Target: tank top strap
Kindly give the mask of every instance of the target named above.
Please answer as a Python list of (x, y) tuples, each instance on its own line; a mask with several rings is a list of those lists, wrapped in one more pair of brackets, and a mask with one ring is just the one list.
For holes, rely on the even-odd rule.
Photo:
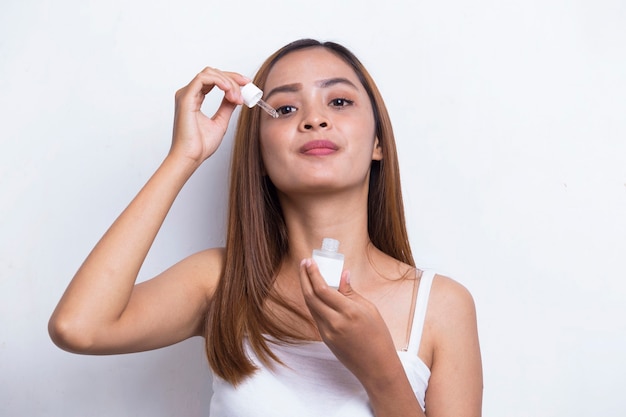
[(407, 351), (417, 356), (421, 341), (430, 292), (435, 273), (434, 271), (423, 271), (419, 284), (417, 297), (415, 303), (414, 313)]

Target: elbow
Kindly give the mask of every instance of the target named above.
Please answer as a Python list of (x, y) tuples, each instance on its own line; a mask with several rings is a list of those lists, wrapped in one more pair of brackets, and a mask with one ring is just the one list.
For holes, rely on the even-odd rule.
[(50, 319), (48, 323), (48, 333), (53, 343), (58, 347), (66, 351), (73, 353), (90, 353), (93, 347), (93, 342), (87, 331), (84, 331), (76, 321), (61, 316), (55, 313)]

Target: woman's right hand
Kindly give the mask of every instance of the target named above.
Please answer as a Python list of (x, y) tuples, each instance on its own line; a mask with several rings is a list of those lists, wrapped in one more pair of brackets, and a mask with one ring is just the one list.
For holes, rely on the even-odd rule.
[[(176, 92), (176, 102), (172, 144), (169, 155), (186, 158), (199, 165), (217, 150), (226, 132), (231, 117), (236, 106), (243, 103), (240, 92), (240, 87), (248, 83), (249, 79), (237, 73), (221, 71), (215, 68), (207, 67), (202, 71), (186, 86)], [(201, 112), (201, 107), (205, 97), (215, 86), (224, 92), (224, 96), (220, 105), (211, 118)]]
[[(50, 319), (49, 326), (50, 335), (56, 344), (68, 351), (99, 354), (124, 353), (147, 350), (168, 345), (202, 333), (203, 321), (210, 298), (220, 275), (222, 258), (221, 251), (209, 250), (190, 257), (164, 272), (157, 277), (135, 285), (139, 272), (157, 234), (178, 194), (197, 167), (219, 147), (235, 107), (242, 102), (239, 88), (250, 80), (240, 74), (223, 72), (212, 68), (206, 68), (187, 85), (176, 93), (176, 109), (172, 144), (169, 154), (137, 195), (115, 221), (93, 249), (75, 275)], [(224, 98), (213, 116), (209, 118), (200, 111), (206, 94), (216, 87), (224, 92)]]

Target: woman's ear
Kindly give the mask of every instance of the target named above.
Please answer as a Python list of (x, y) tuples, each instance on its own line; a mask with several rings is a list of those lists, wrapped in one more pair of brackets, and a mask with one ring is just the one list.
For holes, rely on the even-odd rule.
[(374, 147), (372, 155), (372, 160), (374, 160), (379, 161), (383, 159), (383, 154), (379, 139), (376, 136), (375, 140)]

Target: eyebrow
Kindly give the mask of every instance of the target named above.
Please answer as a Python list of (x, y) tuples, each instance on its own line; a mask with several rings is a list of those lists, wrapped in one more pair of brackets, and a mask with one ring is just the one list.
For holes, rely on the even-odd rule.
[[(315, 83), (318, 87), (322, 88), (326, 88), (331, 87), (338, 84), (344, 84), (349, 86), (357, 90), (357, 86), (351, 81), (346, 78), (340, 77), (336, 77), (334, 78), (321, 80)], [(263, 99), (266, 100), (273, 95), (277, 93), (291, 93), (300, 91), (302, 88), (302, 83), (293, 83), (279, 86), (271, 90)]]

